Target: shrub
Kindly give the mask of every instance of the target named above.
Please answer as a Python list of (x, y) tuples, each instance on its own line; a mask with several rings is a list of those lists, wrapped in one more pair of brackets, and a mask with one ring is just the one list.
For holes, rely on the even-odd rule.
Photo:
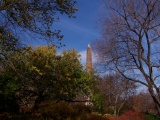
[(36, 106), (34, 111), (33, 115), (39, 117), (41, 116), (43, 119), (63, 120), (86, 120), (88, 118), (91, 111), (91, 108), (87, 107), (83, 105), (72, 105), (66, 102), (61, 102), (57, 103), (54, 101), (47, 101), (43, 102)]
[(108, 119), (103, 116), (96, 115), (92, 115), (86, 120), (106, 120)]
[[(131, 110), (124, 112), (124, 114), (118, 117), (117, 120), (146, 120), (146, 119), (143, 113), (138, 112), (136, 111)], [(115, 120), (115, 116), (114, 118), (113, 116), (108, 119), (109, 120)]]
[(37, 112), (41, 114), (43, 117), (47, 118), (51, 118), (57, 120), (65, 120), (69, 117), (74, 117), (75, 115), (74, 108), (69, 105), (69, 104), (64, 102), (58, 103), (57, 103), (54, 101), (44, 101), (46, 102), (42, 102), (38, 107), (38, 108)]
[(114, 116), (110, 114), (105, 114), (102, 116), (108, 119), (110, 118), (110, 119)]
[(0, 120), (5, 120), (9, 118), (9, 113), (5, 112), (1, 113), (0, 114)]
[(144, 115), (141, 113), (136, 111), (130, 110), (125, 112), (124, 113), (122, 116), (118, 117), (118, 120), (146, 120)]
[(73, 106), (76, 110), (77, 112), (82, 114), (85, 113), (83, 114), (88, 114), (92, 112), (92, 107), (83, 105), (73, 105)]
[(0, 95), (0, 112), (18, 112), (19, 110), (18, 104), (17, 104), (15, 99), (17, 98), (11, 97), (10, 98), (3, 95)]
[(160, 118), (157, 116), (149, 113), (145, 113), (146, 119), (147, 120), (159, 120)]

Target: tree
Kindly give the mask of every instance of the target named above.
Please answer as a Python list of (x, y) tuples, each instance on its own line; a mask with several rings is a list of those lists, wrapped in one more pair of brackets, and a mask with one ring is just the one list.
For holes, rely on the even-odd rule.
[[(53, 25), (52, 23), (59, 20), (60, 13), (61, 14), (65, 14), (71, 18), (76, 16), (72, 15), (79, 9), (74, 7), (76, 3), (75, 1), (69, 0), (1, 0), (0, 3), (0, 20), (1, 18), (0, 25), (1, 23), (0, 30), (0, 38), (1, 44), (2, 46), (6, 44), (8, 45), (6, 46), (12, 46), (12, 42), (14, 42), (16, 38), (19, 42), (23, 43), (25, 38), (28, 40), (28, 38), (34, 38), (34, 40), (44, 39), (54, 44), (54, 40), (53, 38), (55, 37), (60, 40), (63, 38), (63, 35), (60, 35), (60, 30), (54, 30)], [(32, 37), (35, 36), (36, 34), (36, 37)]]
[(160, 7), (159, 9), (160, 4), (160, 0), (137, 0), (139, 1), (133, 0), (112, 0), (106, 5), (108, 9), (108, 13), (106, 18), (103, 22), (103, 32), (101, 40), (95, 42), (95, 48), (102, 63), (104, 65), (111, 70), (119, 72), (122, 76), (131, 81), (139, 83), (146, 86), (153, 99), (156, 104), (160, 116), (160, 96), (159, 81), (160, 73), (159, 75), (160, 61), (159, 63), (160, 58), (159, 53), (160, 51), (158, 47), (160, 40)]
[(133, 102), (133, 106), (132, 106), (135, 111), (143, 112), (147, 112), (152, 114), (156, 114), (157, 112), (155, 108), (156, 108), (154, 103), (153, 100), (148, 92), (145, 92), (141, 91), (140, 93), (131, 97)]
[(135, 86), (134, 82), (129, 81), (125, 79), (121, 76), (117, 74), (110, 74), (106, 76), (100, 80), (97, 86), (97, 87), (100, 91), (104, 98), (105, 103), (105, 107), (108, 109), (107, 112), (113, 112), (114, 116), (117, 117), (118, 117), (119, 114), (121, 109), (123, 108), (125, 103), (128, 99), (130, 97), (135, 93), (136, 85)]
[(88, 92), (91, 88), (92, 84), (93, 86), (93, 81), (92, 76), (88, 75), (81, 64), (79, 60), (80, 56), (73, 48), (73, 50), (67, 51), (63, 51), (60, 57), (56, 69), (55, 67), (56, 73), (56, 78), (57, 82), (56, 85), (57, 89), (55, 90), (59, 90), (56, 92), (62, 96), (57, 97), (59, 98), (57, 99), (62, 100), (69, 102), (77, 102), (73, 100), (77, 97), (77, 95), (80, 93), (86, 95), (90, 94)]
[(56, 50), (54, 46), (40, 46), (35, 49), (36, 50), (30, 49), (24, 51), (26, 52), (13, 54), (10, 56), (10, 60), (3, 70), (4, 74), (12, 73), (12, 77), (16, 77), (18, 81), (20, 87), (18, 92), (16, 92), (17, 99), (19, 99), (19, 104), (24, 105), (29, 104), (33, 105), (35, 100), (37, 104), (43, 101), (53, 99), (57, 101), (58, 102), (59, 101), (74, 102), (74, 99), (77, 97), (78, 93), (82, 93), (86, 95), (88, 90), (92, 84), (92, 80), (90, 76), (84, 71), (79, 59), (80, 56), (75, 50), (65, 51), (60, 55), (56, 55)]
[(15, 92), (17, 92), (18, 91), (20, 87), (16, 76), (14, 76), (10, 73), (6, 74), (1, 73), (0, 76), (0, 112), (17, 112), (18, 110), (18, 104), (16, 102)]

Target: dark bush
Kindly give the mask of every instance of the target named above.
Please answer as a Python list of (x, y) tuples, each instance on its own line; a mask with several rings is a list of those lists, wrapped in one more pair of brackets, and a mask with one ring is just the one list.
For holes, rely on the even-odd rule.
[(45, 118), (51, 118), (55, 120), (66, 120), (68, 118), (72, 118), (76, 117), (76, 111), (72, 106), (65, 102), (56, 103), (55, 101), (47, 101), (43, 102), (40, 104), (35, 112), (35, 114), (38, 114)]
[(94, 115), (90, 116), (87, 120), (106, 120), (108, 119), (102, 116), (99, 116)]
[(158, 116), (151, 114), (147, 112), (145, 114), (147, 120), (159, 120), (160, 118)]
[(1, 94), (0, 97), (0, 112), (18, 112), (19, 110), (18, 104), (17, 104), (15, 99), (13, 98), (15, 97), (7, 97)]

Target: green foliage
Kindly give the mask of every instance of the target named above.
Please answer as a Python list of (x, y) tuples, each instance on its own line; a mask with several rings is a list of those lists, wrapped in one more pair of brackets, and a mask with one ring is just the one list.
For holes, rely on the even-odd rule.
[(75, 6), (76, 2), (71, 0), (37, 0), (9, 0), (1, 0), (0, 3), (0, 19), (1, 17), (0, 25), (1, 23), (0, 32), (0, 40), (8, 41), (7, 47), (8, 46), (12, 46), (11, 42), (14, 40), (10, 38), (18, 39), (19, 41), (24, 40), (25, 36), (29, 37), (34, 35), (35, 36), (36, 35), (35, 39), (40, 39), (44, 40), (45, 39), (49, 42), (53, 42), (53, 37), (55, 37), (60, 40), (63, 38), (63, 35), (60, 35), (60, 30), (54, 30), (51, 27), (53, 23), (54, 22), (59, 20), (59, 16), (62, 16), (59, 14), (65, 14), (69, 17), (72, 18), (74, 13), (78, 10)]
[[(36, 103), (39, 103), (47, 99), (55, 99), (58, 101), (64, 101), (71, 102), (77, 97), (78, 93), (81, 93), (86, 95), (90, 94), (88, 92), (91, 88), (92, 83), (93, 81), (91, 77), (83, 70), (83, 67), (80, 62), (79, 59), (80, 56), (75, 50), (65, 51), (60, 55), (56, 55), (56, 50), (54, 46), (40, 46), (35, 49), (36, 50), (30, 49), (24, 50), (24, 52), (19, 53), (15, 53), (11, 55), (10, 56), (10, 60), (6, 63), (8, 63), (4, 69), (3, 67), (3, 71), (7, 74), (7, 73), (11, 73), (13, 74), (12, 78), (16, 77), (18, 81), (18, 84), (20, 84), (21, 88), (17, 97), (20, 99), (26, 98), (29, 103), (30, 99), (34, 98), (35, 99), (31, 101), (36, 101)], [(29, 100), (28, 96), (31, 96)]]
[(101, 94), (100, 92), (94, 92), (92, 99), (93, 105), (94, 103), (93, 109), (94, 107), (94, 111), (101, 113), (104, 113), (104, 98)]
[(57, 90), (61, 90), (56, 92), (57, 93), (62, 95), (61, 98), (63, 100), (71, 100), (76, 97), (76, 96), (79, 92), (83, 93), (88, 91), (92, 82), (90, 77), (86, 73), (83, 69), (83, 68), (79, 60), (80, 55), (74, 50), (69, 50), (71, 51), (64, 51), (60, 57), (59, 55), (59, 60), (57, 65), (56, 68), (57, 81), (60, 83), (56, 84)]
[(0, 79), (0, 111), (4, 111), (2, 112), (7, 111), (14, 112), (18, 111), (18, 106), (16, 102), (15, 95), (14, 97), (15, 92), (19, 90), (20, 86), (19, 86), (17, 77), (15, 76), (10, 75), (12, 74), (2, 74), (1, 72)]
[(18, 77), (14, 76), (13, 76), (10, 74), (1, 74), (0, 77), (0, 94), (3, 94), (5, 96), (9, 96), (14, 94), (20, 87), (18, 83)]
[(159, 120), (159, 117), (155, 115), (149, 113), (145, 113), (145, 116), (147, 120)]
[(4, 52), (9, 52), (16, 51), (16, 50), (18, 47), (18, 40), (13, 36), (12, 36), (10, 32), (6, 30), (4, 30), (0, 28), (0, 53), (2, 54), (3, 53), (4, 55)]

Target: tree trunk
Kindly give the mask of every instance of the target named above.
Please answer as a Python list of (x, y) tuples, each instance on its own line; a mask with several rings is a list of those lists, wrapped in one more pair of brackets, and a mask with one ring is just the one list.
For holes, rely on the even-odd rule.
[(157, 113), (160, 118), (160, 106), (156, 105)]
[(148, 89), (150, 94), (151, 94), (151, 98), (152, 97), (154, 102), (155, 102), (158, 116), (160, 117), (160, 102), (158, 98), (157, 98), (155, 93), (154, 92), (152, 88), (150, 88)]

